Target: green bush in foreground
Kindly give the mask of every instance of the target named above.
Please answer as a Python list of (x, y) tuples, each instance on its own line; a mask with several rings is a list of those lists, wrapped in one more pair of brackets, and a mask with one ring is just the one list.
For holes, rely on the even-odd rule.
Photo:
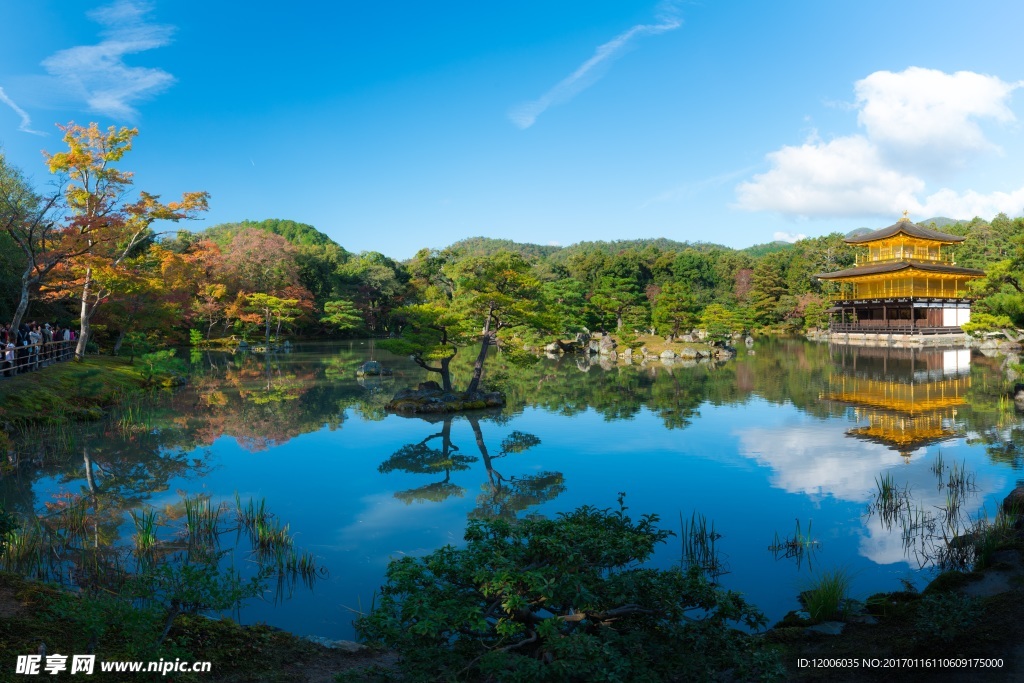
[(767, 624), (763, 615), (736, 593), (715, 587), (699, 570), (655, 570), (639, 566), (672, 533), (656, 528), (657, 516), (647, 514), (634, 523), (622, 507), (616, 512), (585, 506), (554, 520), (470, 520), (464, 550), (448, 546), (421, 558), (404, 558), (391, 562), (376, 610), (356, 621), (356, 630), (365, 641), (395, 649), (400, 654), (403, 680), (542, 681), (612, 681), (709, 680), (721, 675), (744, 680), (773, 678), (782, 670), (774, 652), (763, 648), (760, 640), (732, 627), (740, 623), (754, 630)]

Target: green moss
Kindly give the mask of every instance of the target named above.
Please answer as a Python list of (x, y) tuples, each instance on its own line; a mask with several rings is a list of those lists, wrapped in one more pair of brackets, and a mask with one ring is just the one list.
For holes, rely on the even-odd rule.
[(95, 356), (79, 361), (59, 363), (36, 372), (22, 374), (0, 383), (0, 421), (14, 425), (100, 419), (105, 409), (117, 404), (124, 396), (141, 388), (147, 383), (141, 366), (131, 364), (121, 358)]
[(197, 659), (214, 662), (218, 680), (284, 682), (305, 680), (300, 671), (288, 671), (288, 665), (305, 661), (312, 661), (322, 656), (322, 648), (287, 632), (276, 630), (261, 624), (243, 627), (229, 619), (214, 620), (199, 616), (179, 617), (175, 624), (174, 643)]
[(921, 594), (913, 592), (900, 591), (889, 593), (878, 593), (871, 596), (865, 601), (865, 608), (868, 613), (875, 616), (896, 619), (902, 619), (911, 616), (914, 610), (914, 606), (921, 598)]
[(810, 620), (799, 616), (797, 611), (790, 611), (777, 623), (772, 628), (773, 630), (778, 629), (784, 629), (797, 627), (804, 628), (812, 623)]
[(775, 626), (765, 634), (765, 640), (770, 643), (788, 643), (806, 640), (806, 625), (782, 626), (780, 621), (780, 625)]
[(924, 589), (923, 594), (927, 594), (942, 593), (957, 590), (970, 583), (982, 579), (982, 574), (975, 572), (967, 572), (947, 571), (938, 576)]
[[(229, 619), (214, 620), (199, 616), (180, 616), (176, 620), (170, 636), (159, 653), (194, 661), (211, 661), (212, 674), (176, 674), (174, 680), (184, 683), (214, 680), (227, 682), (258, 681), (272, 683), (299, 683), (306, 680), (302, 662), (329, 662), (339, 670), (348, 666), (343, 656), (289, 633), (261, 625), (241, 626)], [(35, 653), (43, 642), (50, 653), (85, 652), (89, 645), (74, 620), (55, 618), (50, 607), (67, 596), (54, 587), (24, 579), (14, 574), (0, 573), (0, 611), (5, 615), (0, 620), (0, 661), (13, 664), (18, 655)], [(145, 644), (129, 641), (131, 630), (110, 627), (94, 646), (98, 660), (139, 659), (136, 655)], [(96, 672), (87, 680), (124, 682), (123, 674), (102, 674), (97, 665)]]

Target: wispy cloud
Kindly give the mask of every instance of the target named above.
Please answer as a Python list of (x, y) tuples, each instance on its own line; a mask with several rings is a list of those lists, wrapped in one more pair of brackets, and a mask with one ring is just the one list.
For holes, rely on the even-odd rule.
[(6, 93), (2, 87), (0, 87), (0, 101), (8, 106), (20, 117), (21, 121), (19, 126), (19, 130), (28, 133), (39, 135), (46, 135), (42, 132), (31, 128), (31, 119), (27, 112), (18, 106)]
[(736, 179), (747, 175), (758, 166), (751, 166), (724, 173), (698, 181), (683, 183), (646, 200), (639, 206), (641, 210), (657, 203), (679, 201), (694, 197), (727, 184)]
[(175, 82), (175, 77), (160, 68), (132, 67), (123, 62), (125, 56), (169, 45), (174, 31), (172, 26), (147, 23), (147, 15), (152, 7), (147, 3), (130, 0), (120, 0), (114, 3), (89, 12), (88, 17), (105, 27), (101, 34), (103, 40), (97, 44), (77, 46), (60, 51), (45, 59), (42, 64), (47, 71), (83, 98), (90, 110), (120, 119), (134, 119), (138, 113), (133, 105), (158, 94)]
[(802, 233), (792, 233), (780, 231), (773, 232), (773, 239), (776, 241), (781, 241), (793, 243), (803, 239), (806, 239), (807, 235)]
[(675, 29), (682, 25), (682, 21), (675, 15), (674, 11), (669, 10), (658, 19), (659, 23), (653, 24), (638, 24), (598, 47), (593, 55), (568, 76), (535, 100), (521, 105), (513, 109), (508, 115), (513, 124), (523, 130), (533, 125), (538, 117), (552, 105), (564, 103), (597, 81), (602, 76), (598, 67), (609, 64), (622, 54), (632, 41), (641, 36), (661, 34)]

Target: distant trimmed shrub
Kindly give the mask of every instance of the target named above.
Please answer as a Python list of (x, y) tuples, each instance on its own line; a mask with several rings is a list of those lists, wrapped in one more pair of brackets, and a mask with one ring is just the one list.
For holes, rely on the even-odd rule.
[(994, 315), (978, 312), (972, 313), (970, 321), (961, 325), (961, 329), (965, 332), (971, 334), (975, 334), (1014, 328), (1014, 323), (1008, 316), (1002, 315)]

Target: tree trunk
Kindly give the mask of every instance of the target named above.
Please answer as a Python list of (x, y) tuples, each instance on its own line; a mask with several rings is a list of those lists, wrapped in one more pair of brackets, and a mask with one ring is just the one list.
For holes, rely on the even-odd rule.
[(126, 335), (126, 329), (121, 329), (118, 334), (117, 339), (113, 348), (113, 355), (117, 356), (118, 355)]
[(79, 336), (76, 347), (75, 356), (78, 360), (84, 358), (86, 347), (91, 330), (91, 314), (89, 307), (88, 300), (92, 285), (91, 274), (91, 269), (87, 269), (81, 297), (80, 318), (80, 329)]
[(83, 457), (87, 486), (90, 493), (95, 501), (97, 490), (94, 477), (92, 461), (87, 447), (83, 447)]
[[(440, 433), (442, 440), (442, 454), (445, 459), (449, 459), (453, 446), (451, 439), (452, 418), (449, 416), (444, 419), (441, 432)], [(459, 450), (456, 446), (453, 450)]]
[(17, 330), (26, 311), (29, 300), (29, 272), (27, 269), (21, 279), (21, 292), (19, 302), (15, 312), (11, 327), (12, 330)]
[(445, 392), (451, 392), (452, 390), (451, 376), (449, 366), (451, 359), (455, 356), (451, 356), (440, 359), (440, 374), (442, 381), (442, 387)]
[(269, 309), (266, 309), (265, 314), (266, 325), (266, 329), (265, 333), (266, 339), (265, 343), (267, 351), (269, 354), (270, 342), (270, 326), (271, 318)]
[(622, 312), (616, 312), (616, 328), (617, 332), (621, 331), (623, 323)]
[(492, 343), (493, 335), (490, 329), (492, 320), (493, 308), (490, 308), (488, 313), (481, 336), (481, 347), (474, 365), (472, 377), (466, 391), (467, 394), (472, 394), (478, 391), (484, 364), (488, 353), (489, 347)]
[(477, 417), (467, 417), (473, 431), (476, 443), (483, 460), (484, 465), (488, 475), (490, 486), (494, 489), (499, 488), (502, 477), (493, 468), (492, 462), (482, 435), (482, 432)]
[(429, 366), (421, 357), (417, 356), (413, 357), (414, 362), (420, 367), (430, 372), (437, 372), (440, 376), (443, 390), (447, 392), (452, 391), (451, 376), (449, 366), (454, 355), (440, 359), (438, 366)]

